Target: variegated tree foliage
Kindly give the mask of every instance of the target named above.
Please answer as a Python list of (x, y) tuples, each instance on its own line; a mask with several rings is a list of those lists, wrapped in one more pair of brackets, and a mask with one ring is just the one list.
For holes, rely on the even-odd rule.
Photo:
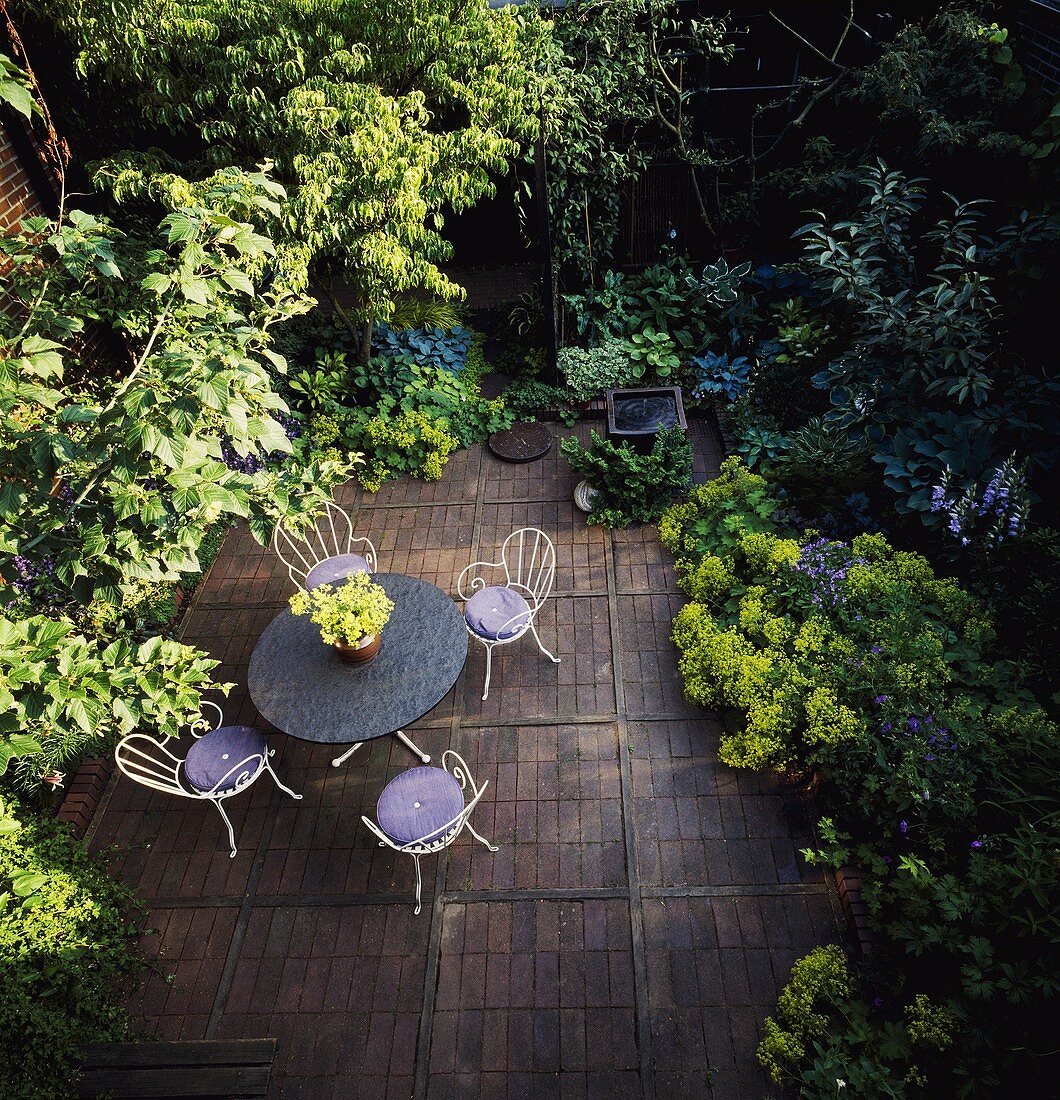
[(536, 17), (525, 19), (513, 9), (491, 11), (484, 0), (421, 0), (399, 5), (383, 0), (175, 0), (164, 5), (138, 0), (117, 0), (104, 8), (77, 0), (34, 0), (34, 6), (70, 36), (84, 80), (128, 97), (148, 121), (200, 150), (198, 157), (178, 163), (156, 150), (137, 149), (109, 158), (96, 174), (120, 197), (148, 191), (185, 199), (184, 177), (233, 163), (247, 167), (271, 158), (290, 195), (282, 204), (283, 233), (277, 241), (288, 281), (301, 288), (310, 280), (326, 289), (335, 275), (353, 286), (354, 322), (389, 317), (399, 293), (421, 287), (440, 297), (457, 298), (462, 291), (438, 269), (452, 249), (440, 232), (446, 210), (463, 210), (485, 195), (536, 124), (534, 60), (546, 30)]

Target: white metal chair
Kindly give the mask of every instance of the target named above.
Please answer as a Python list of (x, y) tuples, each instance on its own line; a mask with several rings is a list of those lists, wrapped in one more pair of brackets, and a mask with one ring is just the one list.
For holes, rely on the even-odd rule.
[[(276, 750), (268, 750), (263, 733), (251, 727), (222, 725), (223, 713), (217, 704), (203, 700), (203, 715), (190, 726), (195, 741), (184, 757), (177, 756), (167, 747), (170, 737), (156, 739), (144, 733), (131, 733), (116, 745), (115, 756), (118, 767), (128, 777), (144, 786), (182, 797), (210, 801), (216, 806), (228, 830), (232, 859), (237, 853), (233, 828), (222, 802), (250, 786), (266, 770), (280, 789), (295, 799), (303, 798), (282, 784), (269, 760)], [(218, 716), (212, 730), (206, 715), (207, 708)]]
[[(447, 750), (442, 757), (442, 767), (419, 767), (407, 770), (388, 783), (379, 797), (376, 812), (378, 824), (362, 814), (362, 821), (379, 840), (379, 845), (413, 856), (416, 873), (416, 915), (420, 914), (422, 886), (420, 856), (440, 852), (454, 842), (464, 827), (492, 853), (499, 850), (473, 828), (468, 819), (488, 785), (488, 780), (479, 787), (473, 780), (462, 757), (453, 750)], [(465, 803), (464, 792), (470, 790), (470, 800)]]
[(377, 564), (376, 550), (367, 537), (354, 538), (352, 521), (344, 510), (332, 502), (327, 502), (323, 513), (314, 525), (303, 532), (293, 532), (278, 523), (273, 540), (274, 549), (287, 569), (292, 582), (297, 586), (310, 590), (326, 583), (334, 583), (360, 571), (375, 572)]
[[(487, 699), (491, 675), (492, 651), (495, 646), (510, 644), (530, 631), (542, 653), (557, 665), (561, 661), (544, 647), (536, 630), (535, 618), (553, 586), (556, 556), (553, 544), (543, 532), (527, 526), (510, 534), (502, 544), (500, 560), (493, 562), (474, 562), (461, 572), (457, 584), (459, 596), (465, 601), (465, 623), (471, 636), (486, 648), (486, 670), (483, 700)], [(504, 582), (490, 585), (480, 573), (485, 569), (503, 572)]]

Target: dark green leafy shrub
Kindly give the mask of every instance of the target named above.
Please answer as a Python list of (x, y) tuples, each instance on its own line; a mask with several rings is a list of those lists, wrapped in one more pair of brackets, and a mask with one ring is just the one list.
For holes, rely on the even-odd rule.
[(566, 389), (549, 385), (531, 376), (524, 374), (514, 379), (505, 389), (502, 395), (506, 406), (511, 412), (515, 420), (524, 420), (546, 415), (554, 411), (565, 425), (571, 426), (578, 421), (578, 412), (570, 404), (570, 395)]
[(875, 447), (874, 459), (884, 466), (886, 484), (895, 491), (898, 511), (917, 513), (928, 526), (940, 526), (944, 518), (931, 508), (933, 488), (946, 480), (959, 493), (984, 480), (1011, 454), (1040, 472), (1056, 465), (1055, 408), (1060, 386), (1048, 374), (1040, 350), (1028, 350), (1028, 356), (1010, 354), (1014, 309), (999, 297), (1001, 286), (1015, 281), (1012, 264), (1028, 265), (1034, 252), (1052, 248), (1060, 232), (1058, 220), (1041, 214), (987, 231), (982, 201), (953, 202), (953, 214), (923, 222), (924, 180), (909, 179), (880, 163), (864, 169), (860, 180), (865, 196), (851, 219), (830, 223), (822, 218), (799, 229), (806, 259), (817, 266), (820, 286), (832, 295), (832, 308), (847, 318), (847, 343), (812, 380), (832, 402), (831, 419), (865, 436)]
[(130, 891), (111, 879), (101, 861), (89, 856), (82, 845), (70, 837), (67, 826), (48, 820), (33, 820), (9, 803), (6, 811), (0, 802), (0, 1027), (5, 1055), (0, 1059), (0, 1094), (7, 1100), (36, 1100), (72, 1096), (81, 1047), (86, 1042), (126, 1039), (129, 1021), (121, 1005), (121, 987), (140, 972), (144, 962), (134, 951), (138, 934), (137, 921), (128, 919), (134, 903)]
[(565, 295), (564, 300), (578, 335), (595, 344), (609, 337), (628, 337), (648, 329), (669, 334), (676, 346), (696, 352), (711, 342), (723, 326), (727, 310), (737, 301), (740, 285), (750, 272), (749, 263), (730, 269), (723, 258), (697, 271), (689, 261), (681, 255), (670, 255), (664, 260), (635, 274), (605, 270), (598, 286), (577, 295)]
[(563, 440), (561, 450), (574, 472), (589, 481), (598, 494), (587, 520), (610, 527), (624, 527), (634, 523), (652, 522), (660, 516), (672, 498), (692, 482), (692, 450), (686, 432), (679, 428), (661, 430), (657, 435), (651, 451), (647, 455), (636, 452), (626, 441), (617, 446), (601, 438), (593, 429), (589, 447), (585, 448), (573, 437)]

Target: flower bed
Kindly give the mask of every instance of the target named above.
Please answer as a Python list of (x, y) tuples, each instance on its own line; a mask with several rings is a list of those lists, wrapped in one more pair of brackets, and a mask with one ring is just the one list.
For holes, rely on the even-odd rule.
[[(823, 817), (818, 849), (805, 854), (812, 860), (862, 867), (862, 924), (883, 937), (871, 964), (853, 975), (845, 993), (820, 982), (808, 996), (827, 1023), (816, 1042), (834, 1068), (867, 1058), (875, 1068), (871, 1095), (902, 1095), (921, 1086), (925, 1059), (906, 1045), (888, 1046), (887, 1037), (911, 1005), (931, 1004), (947, 1038), (934, 1046), (931, 1085), (938, 1095), (958, 1095), (965, 1082), (1001, 1082), (1043, 1089), (1042, 1064), (1053, 1039), (1040, 1006), (1057, 994), (1060, 924), (1052, 910), (1060, 875), (1055, 855), (1060, 838), (1060, 811), (1053, 780), (1060, 761), (1058, 731), (995, 647), (991, 618), (954, 581), (938, 578), (921, 555), (894, 550), (881, 535), (860, 535), (848, 543), (782, 531), (768, 483), (730, 458), (716, 481), (695, 489), (689, 502), (672, 507), (660, 523), (661, 540), (675, 553), (681, 583), (691, 600), (676, 617), (674, 631), (688, 696), (730, 715), (720, 757), (735, 767), (817, 770)], [(808, 1084), (815, 1074), (813, 1045), (795, 1044), (781, 1057), (776, 1043), (762, 1055), (777, 1079)]]

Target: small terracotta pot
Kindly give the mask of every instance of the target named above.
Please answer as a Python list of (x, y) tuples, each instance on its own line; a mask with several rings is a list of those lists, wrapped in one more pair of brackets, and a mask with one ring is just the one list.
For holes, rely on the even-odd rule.
[(351, 643), (341, 640), (332, 643), (342, 662), (356, 664), (366, 663), (376, 656), (380, 648), (381, 634), (377, 634), (364, 637), (357, 643)]

